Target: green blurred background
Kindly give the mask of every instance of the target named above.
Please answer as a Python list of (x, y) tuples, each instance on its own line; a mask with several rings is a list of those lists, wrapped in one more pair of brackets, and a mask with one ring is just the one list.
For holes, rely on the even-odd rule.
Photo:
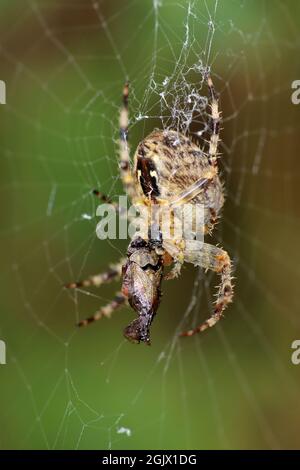
[[(100, 1), (0, 1), (0, 79), (7, 83), (7, 105), (0, 105), (1, 201), (2, 213), (1, 246), (1, 305), (0, 338), (7, 344), (7, 365), (0, 365), (0, 448), (70, 449), (243, 448), (299, 448), (299, 406), (300, 367), (291, 363), (291, 343), (300, 337), (298, 290), (300, 278), (299, 235), (299, 138), (300, 106), (291, 104), (291, 82), (300, 78), (300, 9), (298, 1), (227, 0), (213, 1), (128, 0)], [(207, 334), (179, 340), (176, 333), (204, 320), (211, 309), (216, 278), (187, 266), (178, 280), (164, 284), (164, 298), (152, 329), (152, 348), (129, 344), (122, 338), (122, 329), (134, 316), (128, 307), (116, 313), (110, 321), (104, 320), (82, 331), (73, 325), (109, 300), (119, 285), (70, 293), (63, 289), (63, 283), (99, 272), (126, 252), (126, 241), (103, 242), (96, 239), (96, 203), (90, 191), (97, 187), (114, 198), (123, 193), (118, 175), (117, 139), (120, 93), (126, 78), (131, 82), (131, 142), (133, 151), (139, 140), (160, 123), (160, 98), (156, 85), (168, 77), (179, 81), (199, 57), (212, 68), (216, 87), (220, 91), (223, 114), (222, 172), (227, 194), (223, 217), (212, 240), (226, 248), (234, 260), (236, 293), (225, 319)]]

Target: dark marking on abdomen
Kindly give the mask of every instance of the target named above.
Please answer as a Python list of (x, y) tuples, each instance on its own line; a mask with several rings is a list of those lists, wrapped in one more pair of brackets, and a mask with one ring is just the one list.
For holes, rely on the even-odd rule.
[(157, 176), (152, 175), (151, 176), (151, 172), (155, 172), (157, 175), (156, 166), (150, 158), (144, 158), (139, 156), (137, 160), (137, 173), (141, 172), (139, 180), (144, 194), (152, 199), (159, 196), (160, 192), (157, 183)]

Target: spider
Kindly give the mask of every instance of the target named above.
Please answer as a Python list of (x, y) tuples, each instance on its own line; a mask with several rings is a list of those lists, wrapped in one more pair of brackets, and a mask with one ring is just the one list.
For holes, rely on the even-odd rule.
[[(127, 194), (133, 203), (138, 201), (149, 208), (167, 203), (174, 208), (186, 203), (195, 204), (200, 203), (204, 205), (204, 234), (210, 235), (217, 221), (224, 202), (223, 187), (218, 174), (218, 149), (221, 115), (218, 104), (218, 98), (210, 74), (206, 73), (206, 79), (210, 100), (209, 126), (210, 134), (207, 153), (203, 150), (188, 137), (177, 131), (156, 129), (138, 144), (134, 157), (133, 172), (130, 163), (130, 152), (128, 142), (128, 128), (129, 118), (128, 107), (129, 85), (125, 83), (119, 121), (120, 125), (119, 145), (121, 178)], [(111, 265), (108, 271), (92, 276), (85, 280), (66, 284), (67, 289), (90, 286), (98, 286), (123, 277), (122, 289), (109, 304), (101, 308), (92, 316), (79, 322), (78, 326), (85, 326), (104, 317), (110, 317), (113, 312), (127, 302), (138, 315), (124, 330), (124, 336), (129, 340), (136, 343), (144, 342), (150, 345), (150, 326), (160, 304), (162, 279), (174, 279), (179, 276), (182, 264), (186, 262), (218, 273), (221, 278), (213, 313), (205, 322), (194, 328), (180, 334), (183, 336), (191, 336), (212, 327), (220, 320), (227, 305), (232, 301), (233, 293), (231, 260), (227, 252), (219, 247), (193, 239), (189, 240), (165, 240), (160, 230), (155, 238), (135, 236), (128, 246), (127, 257), (115, 265)], [(103, 201), (109, 201), (107, 197), (95, 189), (94, 194)], [(164, 273), (164, 266), (170, 266), (169, 273)]]

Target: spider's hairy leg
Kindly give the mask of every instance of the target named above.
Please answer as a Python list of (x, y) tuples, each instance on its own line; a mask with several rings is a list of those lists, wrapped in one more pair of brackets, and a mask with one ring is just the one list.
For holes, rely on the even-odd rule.
[(102, 284), (106, 284), (111, 282), (120, 278), (122, 274), (122, 268), (125, 263), (126, 259), (122, 259), (116, 264), (111, 264), (108, 270), (103, 272), (99, 274), (94, 275), (84, 280), (69, 283), (64, 286), (69, 289), (73, 289), (83, 287), (95, 286), (98, 287), (102, 285)]
[(126, 214), (126, 212), (127, 212), (125, 207), (123, 207), (118, 203), (114, 201), (108, 196), (100, 191), (96, 189), (95, 188), (92, 192), (99, 200), (106, 204), (108, 204), (112, 205), (119, 214), (120, 215), (122, 216)]
[(186, 204), (194, 199), (197, 195), (206, 190), (209, 185), (214, 179), (217, 173), (216, 168), (210, 168), (205, 174), (205, 175), (188, 187), (184, 189), (181, 193), (171, 198), (169, 202), (171, 207), (175, 207), (181, 205)]
[(210, 94), (210, 106), (211, 110), (210, 121), (210, 126), (211, 134), (209, 142), (208, 158), (213, 165), (217, 165), (218, 148), (218, 144), (220, 139), (219, 134), (220, 131), (221, 113), (219, 110), (218, 98), (213, 83), (211, 76), (208, 74), (206, 78), (208, 87)]
[(126, 301), (126, 297), (120, 292), (115, 296), (111, 302), (106, 305), (102, 307), (91, 316), (85, 319), (80, 321), (77, 325), (77, 326), (82, 327), (89, 325), (89, 324), (99, 320), (103, 317), (110, 318), (113, 312), (123, 305)]
[(181, 272), (181, 269), (183, 262), (178, 260), (175, 260), (174, 264), (170, 271), (166, 274), (164, 275), (163, 279), (166, 280), (171, 280), (175, 279), (179, 277)]
[(219, 287), (213, 315), (203, 323), (195, 328), (180, 334), (180, 336), (191, 336), (197, 333), (202, 332), (209, 328), (214, 326), (223, 316), (223, 312), (226, 307), (232, 300), (233, 296), (232, 271), (231, 261), (227, 252), (220, 248), (209, 244), (196, 241), (189, 241), (186, 243), (185, 256), (185, 261), (202, 267), (207, 270), (208, 269), (218, 273), (222, 279)]
[(114, 202), (110, 197), (100, 191), (96, 189), (95, 188), (92, 192), (96, 197), (97, 198), (104, 203), (109, 204), (114, 206), (116, 210), (119, 210), (119, 206), (118, 203)]
[(176, 278), (180, 276), (182, 266), (185, 260), (184, 255), (183, 247), (185, 246), (185, 242), (182, 240), (163, 240), (163, 246), (165, 250), (164, 258), (164, 265), (167, 266), (173, 264), (172, 268), (168, 273), (164, 275), (163, 280), (171, 280)]
[(128, 108), (129, 86), (127, 82), (124, 87), (123, 92), (122, 106), (120, 112), (119, 122), (120, 128), (119, 144), (120, 160), (120, 169), (121, 177), (125, 191), (131, 199), (135, 199), (136, 193), (134, 183), (134, 179), (132, 173), (130, 165), (130, 151), (128, 141), (128, 135), (129, 115)]

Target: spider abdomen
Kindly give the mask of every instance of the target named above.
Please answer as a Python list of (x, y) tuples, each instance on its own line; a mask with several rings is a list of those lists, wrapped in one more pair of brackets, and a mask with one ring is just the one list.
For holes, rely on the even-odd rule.
[[(168, 201), (180, 194), (194, 183), (203, 177), (213, 167), (205, 153), (193, 142), (187, 137), (182, 134), (171, 130), (167, 131), (155, 130), (138, 145), (134, 159), (134, 168), (138, 189), (143, 197), (151, 198), (154, 201), (161, 200)], [(189, 202), (192, 204), (204, 204), (204, 221), (206, 226), (211, 226), (212, 219), (216, 219), (224, 203), (223, 188), (218, 175), (216, 175), (206, 188), (193, 199)]]

